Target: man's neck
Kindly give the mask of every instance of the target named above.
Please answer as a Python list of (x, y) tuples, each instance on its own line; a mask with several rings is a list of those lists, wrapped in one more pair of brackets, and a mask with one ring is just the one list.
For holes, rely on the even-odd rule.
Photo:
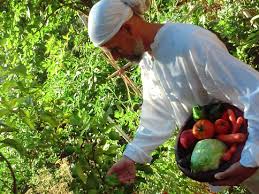
[(145, 50), (150, 52), (151, 50), (151, 45), (154, 41), (156, 35), (160, 29), (164, 24), (148, 23), (144, 23), (142, 27), (141, 25), (140, 35), (143, 41), (145, 48)]

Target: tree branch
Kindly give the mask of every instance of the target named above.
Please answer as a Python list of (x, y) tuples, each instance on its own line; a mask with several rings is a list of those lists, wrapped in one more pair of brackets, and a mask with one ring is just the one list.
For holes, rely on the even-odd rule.
[(46, 24), (51, 16), (54, 16), (58, 10), (62, 8), (62, 6), (58, 7), (57, 9), (47, 16), (43, 23), (41, 27), (32, 34), (34, 35), (42, 29)]
[(9, 169), (11, 173), (11, 175), (13, 179), (13, 192), (14, 194), (18, 194), (16, 180), (15, 174), (12, 167), (10, 162), (4, 157), (4, 156), (0, 151), (0, 159), (4, 160), (6, 162)]

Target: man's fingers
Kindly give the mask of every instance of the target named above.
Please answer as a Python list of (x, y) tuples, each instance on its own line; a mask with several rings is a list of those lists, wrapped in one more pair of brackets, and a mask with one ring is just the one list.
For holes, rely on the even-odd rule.
[(134, 181), (136, 174), (135, 163), (131, 160), (125, 157), (123, 158), (112, 166), (108, 171), (107, 174), (107, 176), (109, 176), (113, 174), (116, 174), (118, 178), (121, 183), (129, 183), (129, 181), (134, 182)]
[(221, 180), (221, 179), (225, 179), (232, 175), (233, 172), (231, 167), (229, 168), (223, 172), (222, 172), (215, 174), (215, 178)]
[(124, 173), (118, 176), (120, 180), (121, 179), (135, 179), (135, 175), (131, 174), (126, 174)]
[(133, 183), (135, 180), (135, 176), (120, 176), (119, 179), (121, 183), (125, 184), (129, 183)]
[(222, 180), (218, 180), (210, 183), (211, 185), (216, 186), (233, 186), (238, 185), (241, 181), (240, 177), (235, 177), (237, 178), (230, 178)]
[(229, 168), (223, 172), (218, 173), (213, 176), (217, 179), (217, 180), (209, 184), (220, 186), (225, 185), (231, 186), (238, 185), (253, 174), (257, 169), (258, 168), (252, 168), (244, 167), (238, 162), (236, 163), (235, 163)]
[(215, 176), (214, 177), (219, 180), (221, 179), (225, 179), (227, 177), (226, 172), (222, 172), (215, 174)]
[(107, 177), (108, 176), (112, 175), (113, 171), (114, 171), (112, 166), (108, 171), (107, 173)]
[(135, 180), (133, 179), (129, 179), (131, 180), (125, 180), (119, 181), (123, 184), (130, 184), (134, 183)]
[(233, 176), (233, 173), (235, 173), (235, 168), (237, 163), (234, 164), (229, 168), (223, 172), (216, 173), (214, 176), (215, 178), (219, 180), (229, 178), (227, 177)]
[(134, 172), (119, 170), (121, 169), (116, 168), (116, 166), (112, 166), (114, 167), (111, 167), (107, 173), (108, 177), (109, 176), (113, 174), (117, 174), (118, 178), (121, 183), (128, 183), (129, 180), (133, 180), (135, 179), (135, 175)]
[(114, 173), (118, 173), (116, 172), (120, 169), (115, 165), (113, 166), (108, 170), (107, 175), (109, 176), (113, 174)]
[(128, 172), (127, 171), (125, 172), (121, 173), (123, 174), (118, 175), (118, 177), (121, 183), (127, 183), (132, 180), (133, 180), (133, 183), (136, 177), (136, 175)]

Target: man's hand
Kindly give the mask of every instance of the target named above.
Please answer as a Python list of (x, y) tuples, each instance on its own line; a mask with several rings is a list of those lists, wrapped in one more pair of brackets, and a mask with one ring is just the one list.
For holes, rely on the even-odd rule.
[(120, 182), (124, 184), (129, 184), (133, 183), (136, 177), (136, 171), (135, 162), (132, 160), (124, 156), (124, 157), (112, 166), (109, 170), (107, 174), (108, 176), (114, 174), (116, 174), (117, 175)]
[(235, 163), (223, 172), (222, 172), (215, 174), (215, 178), (218, 179), (218, 180), (211, 183), (209, 184), (216, 186), (233, 186), (238, 185), (248, 178), (253, 175), (253, 173), (258, 169), (256, 168), (251, 168), (245, 167), (240, 164), (240, 162), (237, 162)]

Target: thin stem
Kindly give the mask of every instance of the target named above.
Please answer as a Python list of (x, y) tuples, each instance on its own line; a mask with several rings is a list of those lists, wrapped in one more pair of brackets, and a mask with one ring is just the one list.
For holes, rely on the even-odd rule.
[(6, 162), (9, 169), (11, 173), (11, 175), (13, 179), (13, 193), (16, 194), (18, 193), (17, 188), (16, 179), (15, 174), (12, 167), (10, 162), (6, 159), (2, 153), (0, 151), (0, 159), (2, 159)]
[(50, 17), (54, 16), (56, 13), (58, 11), (63, 7), (61, 6), (59, 7), (54, 11), (47, 16), (43, 22), (43, 23), (39, 29), (38, 29), (34, 32), (33, 33), (34, 36), (37, 32), (41, 31), (41, 30), (47, 23)]

